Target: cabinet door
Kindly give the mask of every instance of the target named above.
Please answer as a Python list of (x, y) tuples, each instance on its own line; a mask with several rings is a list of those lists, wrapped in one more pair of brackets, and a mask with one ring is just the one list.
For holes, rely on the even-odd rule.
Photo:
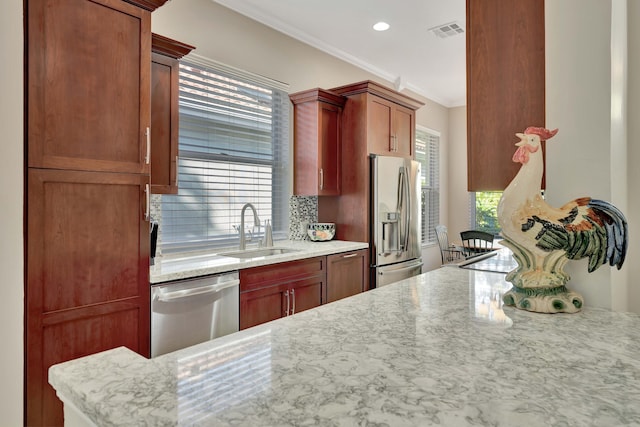
[(396, 153), (404, 156), (413, 158), (415, 141), (415, 112), (407, 108), (397, 105), (393, 110), (394, 115), (392, 133), (392, 139), (394, 140)]
[(147, 175), (28, 169), (27, 250), (26, 309), (26, 420), (28, 425), (62, 425), (62, 407), (47, 379), (47, 370), (53, 364), (119, 346), (126, 346), (144, 356), (149, 357), (149, 228), (145, 218)]
[(152, 193), (161, 194), (178, 194), (177, 180), (178, 134), (178, 117), (179, 63), (177, 59), (155, 53), (153, 53), (151, 68), (151, 185)]
[(320, 167), (319, 175), (318, 195), (340, 195), (341, 173), (341, 127), (340, 120), (342, 109), (330, 104), (321, 103), (319, 107), (319, 111), (321, 126), (319, 139)]
[(392, 119), (392, 114), (393, 104), (383, 99), (370, 95), (367, 103), (368, 119), (368, 141), (370, 151), (375, 154), (388, 155), (393, 153), (391, 137)]
[(327, 257), (327, 295), (326, 302), (331, 302), (366, 291), (368, 288), (368, 252), (366, 249), (358, 251), (331, 255)]
[(150, 123), (150, 12), (123, 1), (109, 0), (31, 0), (25, 2), (29, 29), (27, 63), (28, 113), (27, 122), (28, 144), (28, 163), (29, 167), (140, 173), (149, 173), (147, 136)]
[(287, 315), (287, 301), (288, 285), (275, 285), (251, 291), (240, 293), (240, 329), (244, 329), (264, 323)]
[(289, 95), (294, 107), (294, 195), (339, 195), (341, 190), (341, 146), (342, 112), (346, 98), (340, 96), (321, 89), (313, 89)]
[(289, 284), (289, 313), (290, 315), (301, 312), (305, 310), (319, 306), (323, 303), (323, 299), (322, 295), (325, 278), (324, 276), (316, 276), (310, 278), (293, 282)]

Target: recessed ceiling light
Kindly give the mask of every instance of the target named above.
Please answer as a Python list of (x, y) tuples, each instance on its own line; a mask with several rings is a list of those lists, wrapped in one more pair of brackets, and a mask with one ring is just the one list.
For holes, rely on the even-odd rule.
[(377, 31), (385, 31), (389, 29), (390, 27), (391, 26), (387, 23), (382, 21), (373, 25), (373, 29)]

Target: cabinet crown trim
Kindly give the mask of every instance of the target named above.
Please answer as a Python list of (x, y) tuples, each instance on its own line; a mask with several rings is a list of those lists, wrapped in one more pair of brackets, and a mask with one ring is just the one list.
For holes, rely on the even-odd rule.
[(124, 0), (126, 2), (152, 12), (158, 8), (164, 5), (168, 0)]
[(416, 110), (425, 105), (424, 103), (380, 84), (370, 80), (364, 81), (330, 89), (331, 92), (344, 96), (348, 96), (363, 93), (370, 93), (410, 109)]
[(294, 105), (297, 104), (313, 101), (319, 101), (334, 105), (342, 108), (346, 102), (347, 98), (324, 89), (318, 88), (311, 89), (288, 95)]
[(178, 59), (179, 59), (191, 52), (195, 47), (182, 42), (177, 41), (164, 36), (152, 33), (152, 52)]

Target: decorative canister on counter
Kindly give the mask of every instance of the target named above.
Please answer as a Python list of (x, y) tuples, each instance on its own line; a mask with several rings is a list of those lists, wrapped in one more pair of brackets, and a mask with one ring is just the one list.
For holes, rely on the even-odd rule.
[(335, 235), (335, 223), (309, 223), (307, 226), (307, 234), (311, 241), (328, 241), (332, 239)]

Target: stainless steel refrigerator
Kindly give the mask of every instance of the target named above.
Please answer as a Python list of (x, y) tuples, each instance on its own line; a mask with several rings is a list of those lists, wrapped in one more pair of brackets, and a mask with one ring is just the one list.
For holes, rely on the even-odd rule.
[(371, 155), (371, 228), (372, 280), (376, 287), (385, 285), (420, 274), (422, 269), (420, 234), (421, 225), (420, 204), (420, 183), (421, 167), (420, 163), (407, 158), (375, 155)]

